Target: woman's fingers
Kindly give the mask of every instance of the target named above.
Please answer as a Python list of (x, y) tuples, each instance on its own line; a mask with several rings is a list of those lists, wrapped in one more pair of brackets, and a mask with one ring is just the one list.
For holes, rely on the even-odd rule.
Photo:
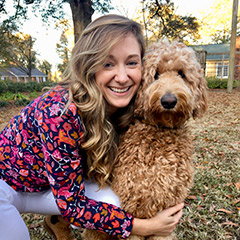
[(171, 216), (176, 214), (181, 210), (183, 209), (184, 205), (184, 203), (179, 203), (181, 204), (177, 204), (176, 206), (171, 207), (165, 210), (168, 211), (169, 215)]
[(154, 217), (149, 219), (141, 219), (135, 218), (132, 233), (137, 235), (146, 236), (152, 235), (163, 236), (167, 236), (172, 233), (180, 219), (182, 215), (182, 209), (184, 206), (183, 202), (173, 207), (171, 207), (160, 212)]
[(181, 203), (177, 205), (166, 209), (159, 213), (160, 214), (166, 215), (165, 216), (166, 221), (169, 225), (173, 225), (178, 223), (182, 215), (183, 214), (182, 209), (184, 206), (184, 205), (185, 204)]

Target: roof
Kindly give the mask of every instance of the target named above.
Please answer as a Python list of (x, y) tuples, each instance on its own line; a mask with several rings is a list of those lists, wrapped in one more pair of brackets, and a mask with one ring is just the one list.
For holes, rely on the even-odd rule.
[[(27, 70), (25, 67), (24, 70), (18, 67), (12, 67), (5, 70), (6, 71), (2, 71), (1, 70), (0, 75), (5, 76), (24, 77), (27, 77), (28, 76), (27, 74)], [(47, 77), (47, 75), (46, 74), (42, 72), (37, 69), (32, 69), (31, 72), (31, 76), (34, 77)]]
[(197, 51), (206, 51), (207, 53), (207, 60), (222, 60), (223, 58), (223, 54), (225, 60), (229, 60), (230, 44), (226, 43), (227, 44), (217, 44), (199, 45), (192, 45), (193, 49)]

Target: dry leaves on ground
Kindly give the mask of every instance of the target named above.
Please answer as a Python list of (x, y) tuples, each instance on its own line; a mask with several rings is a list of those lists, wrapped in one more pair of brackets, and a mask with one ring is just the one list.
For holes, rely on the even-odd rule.
[[(179, 240), (195, 240), (199, 239), (210, 240), (215, 239), (222, 240), (227, 239), (236, 240), (240, 240), (240, 228), (239, 224), (240, 220), (240, 158), (240, 92), (235, 90), (230, 95), (224, 90), (209, 90), (209, 107), (207, 112), (203, 118), (191, 122), (193, 131), (195, 150), (194, 158), (195, 168), (195, 183), (185, 203), (184, 215), (180, 224), (178, 225), (177, 232)], [(23, 217), (30, 231), (31, 239), (35, 240), (52, 239), (50, 235), (46, 232), (41, 224), (43, 216), (35, 214), (24, 214)], [(4, 109), (0, 109), (0, 131), (7, 123), (21, 108), (12, 106)], [(75, 230), (77, 238), (80, 239), (80, 237)]]

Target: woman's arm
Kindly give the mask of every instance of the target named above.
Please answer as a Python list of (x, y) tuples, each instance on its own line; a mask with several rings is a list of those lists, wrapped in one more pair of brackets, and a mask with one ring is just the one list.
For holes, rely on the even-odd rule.
[(184, 205), (185, 204), (181, 203), (175, 206), (164, 210), (158, 213), (155, 217), (148, 219), (143, 219), (135, 218), (134, 220), (133, 227), (131, 233), (134, 234), (144, 236), (154, 235), (165, 236), (169, 235), (174, 230), (182, 215), (182, 209)]
[(53, 193), (60, 211), (64, 219), (76, 226), (89, 229), (95, 229), (120, 238), (127, 238), (130, 234), (133, 224), (133, 217), (121, 209), (113, 205), (90, 199), (85, 196), (85, 187), (83, 173), (84, 169), (82, 165), (84, 160), (82, 154), (79, 150), (81, 149), (81, 144), (83, 137), (83, 128), (81, 118), (75, 105), (72, 102), (61, 116), (61, 111), (64, 107), (61, 97), (65, 95), (60, 93), (53, 93), (47, 97), (39, 104), (40, 110), (37, 115), (45, 164), (46, 166), (46, 173)]

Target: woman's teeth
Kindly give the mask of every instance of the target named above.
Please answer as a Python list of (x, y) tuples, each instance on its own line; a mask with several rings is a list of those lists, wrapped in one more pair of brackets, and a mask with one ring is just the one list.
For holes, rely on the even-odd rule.
[(129, 90), (130, 87), (125, 87), (127, 88), (122, 89), (111, 87), (110, 88), (111, 90), (118, 93), (123, 93)]

